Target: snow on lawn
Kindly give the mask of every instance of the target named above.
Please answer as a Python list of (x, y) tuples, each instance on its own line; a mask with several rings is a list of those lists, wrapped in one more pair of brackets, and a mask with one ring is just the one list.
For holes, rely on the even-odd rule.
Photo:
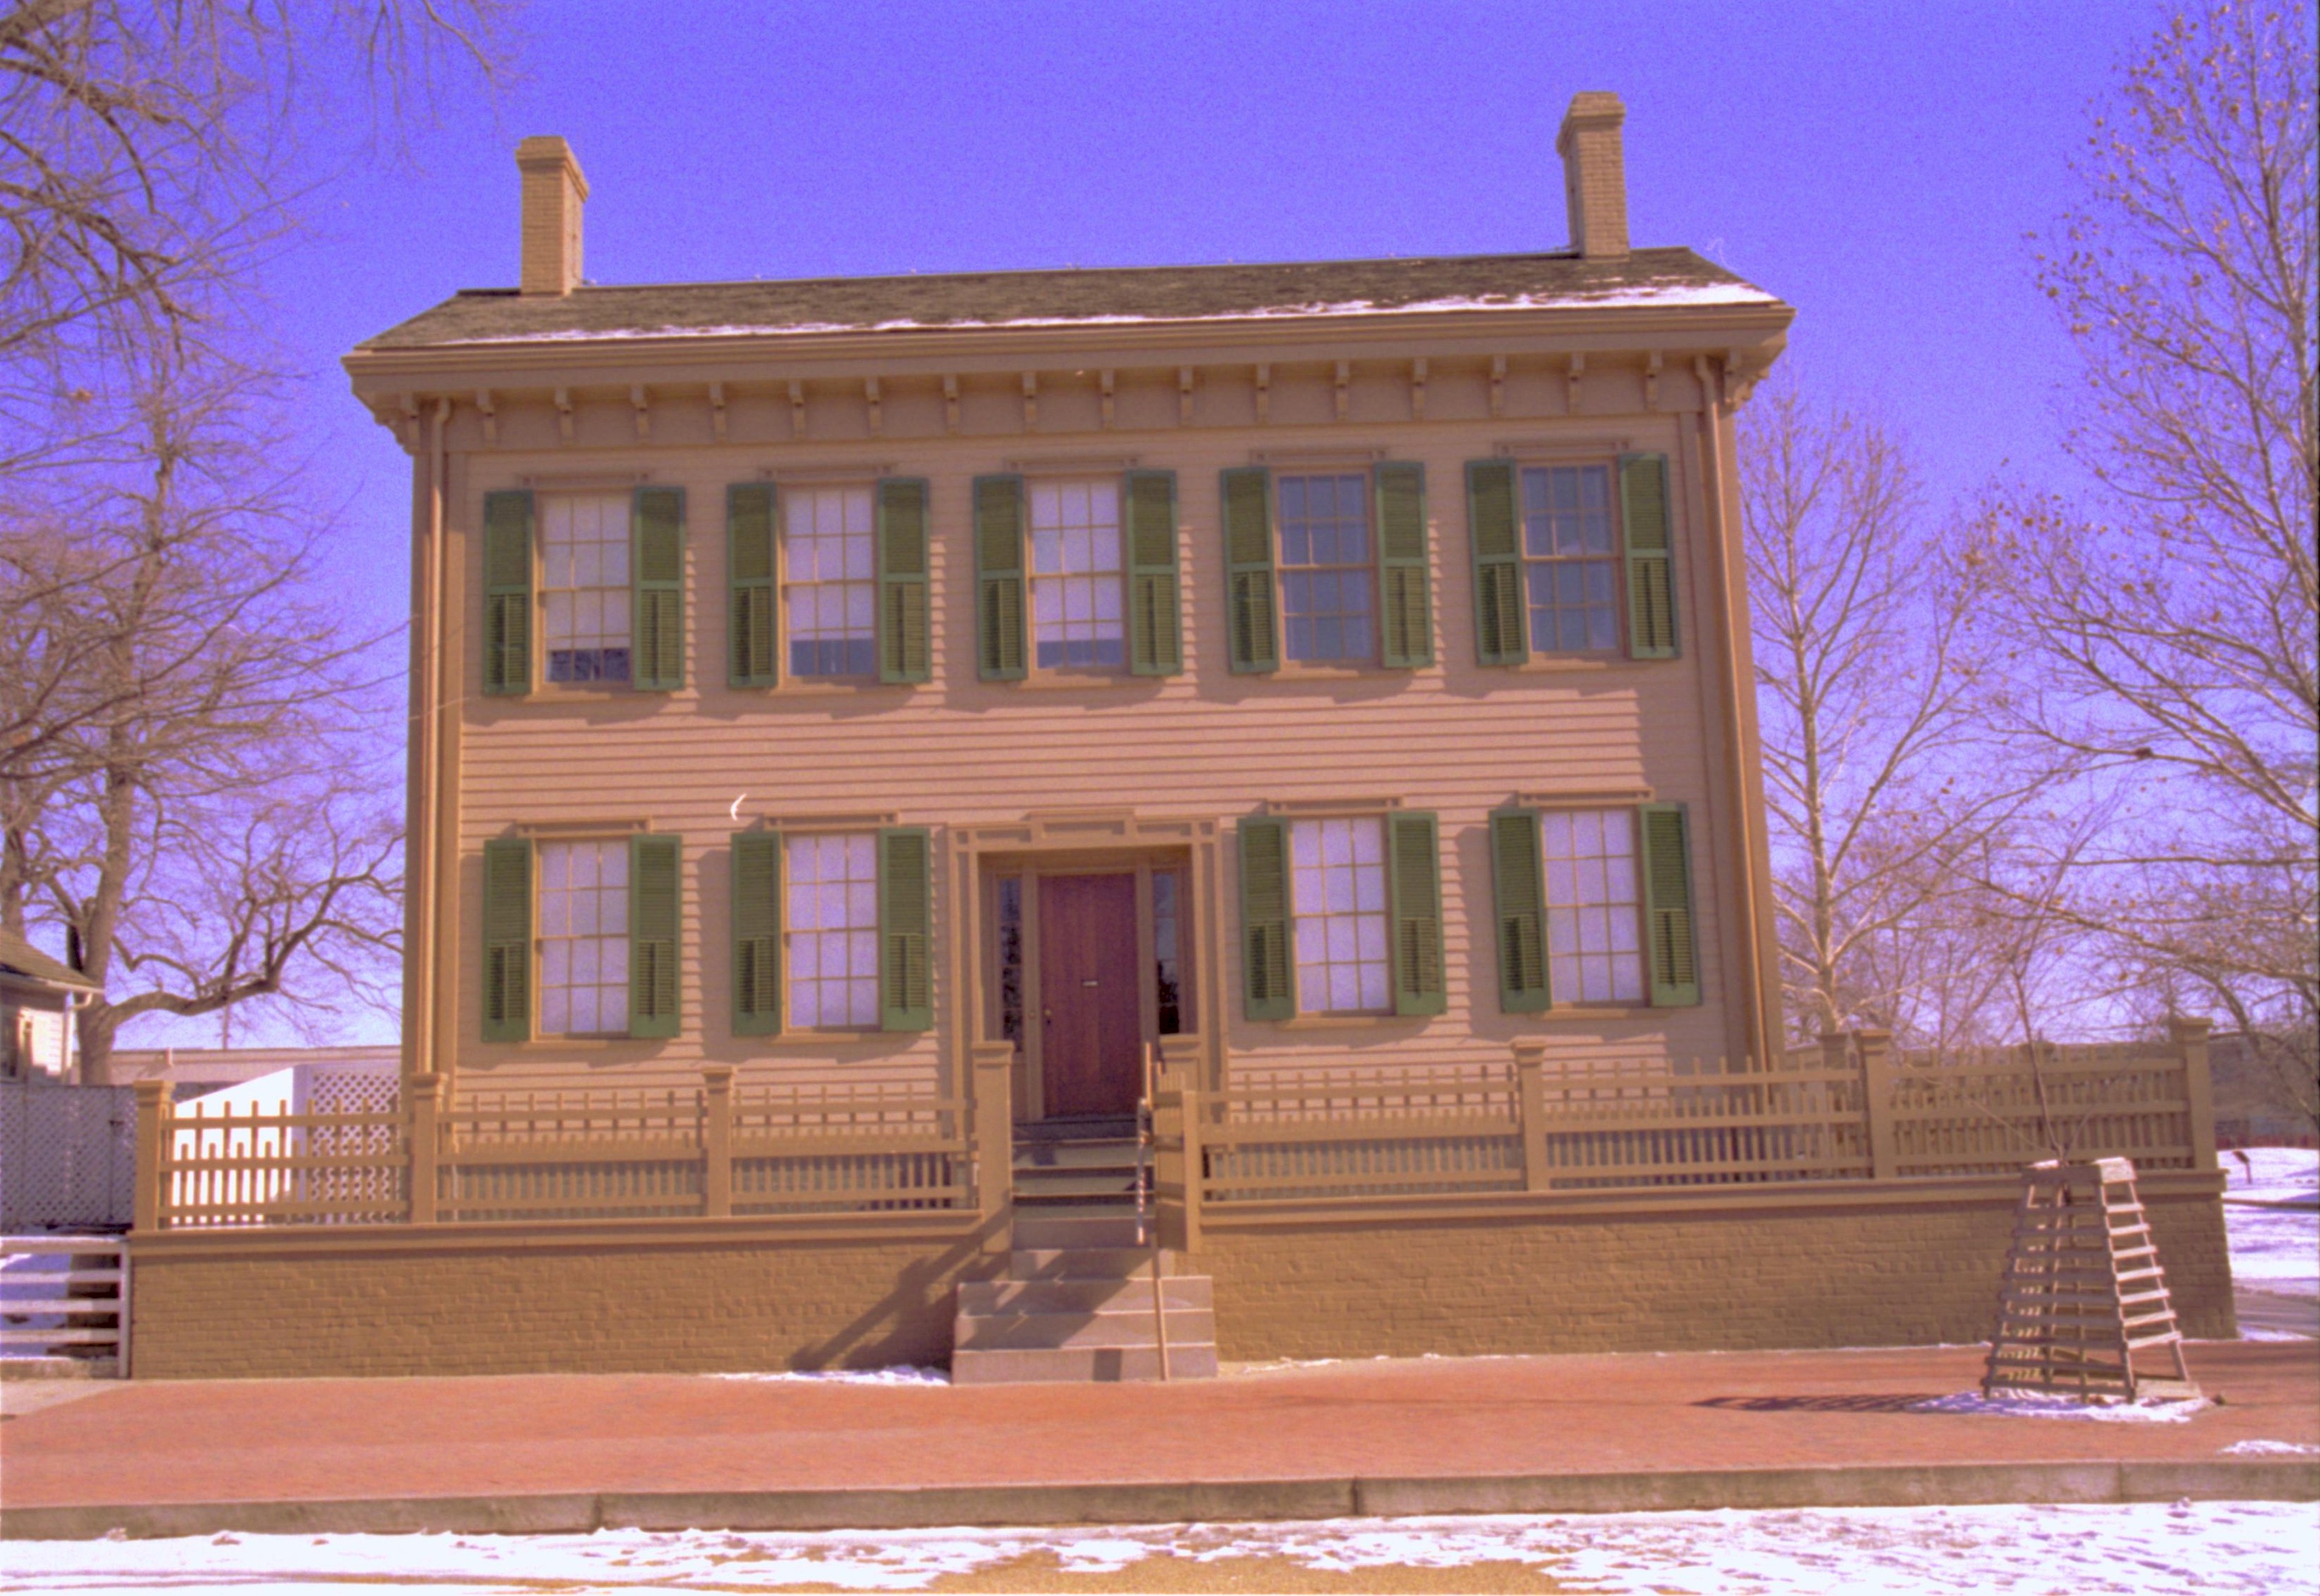
[(2244, 1153), (2225, 1151), (2218, 1160), (2227, 1176), (2225, 1211), (2234, 1279), (2239, 1283), (2271, 1292), (2320, 1297), (2320, 1150), (2289, 1148), (2250, 1148)]
[(2052, 1592), (2320, 1592), (2320, 1518), (2308, 1504), (2208, 1502), (2164, 1505), (1880, 1509), (1345, 1520), (1282, 1524), (1140, 1526), (1074, 1530), (930, 1530), (804, 1535), (610, 1531), (586, 1536), (232, 1536), (169, 1540), (0, 1543), (0, 1587), (21, 1592), (298, 1590), (355, 1596), (385, 1582), (502, 1593), (549, 1586), (605, 1591), (683, 1588), (766, 1592), (802, 1584), (864, 1591), (920, 1590), (946, 1574), (985, 1589), (1050, 1588), (1055, 1571), (1099, 1582), (1155, 1555), (1219, 1567), (1140, 1571), (1143, 1589), (1281, 1589), (1285, 1573), (1378, 1573), (1375, 1589), (1425, 1589), (1407, 1573), (1495, 1563), (1565, 1591), (1852, 1596), (1955, 1590), (2037, 1596)]

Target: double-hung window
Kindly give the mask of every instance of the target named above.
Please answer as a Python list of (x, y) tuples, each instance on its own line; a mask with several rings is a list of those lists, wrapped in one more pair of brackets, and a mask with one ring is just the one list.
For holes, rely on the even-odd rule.
[(1074, 669), (1119, 670), (1126, 664), (1124, 581), (1118, 478), (1084, 481), (1032, 481), (1029, 495), (1031, 565), (1032, 630), (1036, 663), (1041, 670)]
[(540, 497), (542, 612), (547, 679), (551, 683), (628, 683), (630, 676), (631, 599), (630, 501), (627, 495), (548, 494)]
[(1018, 681), (1037, 674), (1172, 676), (1182, 668), (1179, 566), (1173, 472), (1131, 471), (1120, 476), (1077, 478), (1005, 475), (977, 477), (973, 484), (973, 536), (976, 572), (976, 649), (978, 675), (986, 681)]
[(790, 672), (799, 678), (870, 677), (876, 673), (875, 636), (875, 501), (871, 486), (800, 487), (783, 495), (783, 595)]
[(1567, 653), (1611, 651), (1618, 647), (1618, 552), (1614, 543), (1609, 468), (1600, 465), (1529, 467), (1521, 471), (1523, 566), (1530, 638), (1536, 649)]
[(1386, 881), (1382, 819), (1364, 817), (1298, 821), (1291, 824), (1291, 897), (1299, 1010), (1310, 1013), (1382, 1011), (1389, 1006)]
[(587, 1035), (627, 1032), (629, 988), (628, 843), (621, 841), (542, 842), (538, 850), (539, 873), (539, 1029), (543, 1035)]
[(786, 949), (792, 1024), (797, 1028), (875, 1029), (879, 1021), (876, 836), (864, 832), (790, 836), (784, 839), (787, 882)]
[(682, 844), (675, 836), (630, 835), (616, 838), (534, 839), (518, 836), (491, 839), (484, 848), (482, 926), (483, 1039), (521, 1042), (536, 1036), (667, 1038), (678, 1034), (681, 999)]
[(1283, 476), (1277, 479), (1281, 603), (1285, 659), (1292, 663), (1322, 665), (1368, 664), (1376, 658), (1373, 590), (1366, 473)]
[(1246, 817), (1238, 825), (1245, 1012), (1252, 1019), (1374, 1014), (1429, 1015), (1443, 1012), (1445, 1002), (1437, 826), (1431, 813), (1391, 811), (1370, 814)]
[(1221, 477), (1228, 606), (1227, 634), (1233, 672), (1273, 672), (1287, 667), (1418, 668), (1433, 663), (1429, 539), (1422, 467), (1411, 463), (1384, 463), (1363, 471), (1318, 471), (1275, 475), (1264, 466), (1228, 469)]
[(1624, 455), (1614, 463), (1522, 464), (1508, 459), (1476, 460), (1467, 464), (1469, 528), (1472, 542), (1477, 658), (1482, 665), (1518, 666), (1540, 654), (1563, 657), (1625, 653), (1636, 659), (1673, 657), (1679, 651), (1668, 458), (1663, 454)]
[(737, 1036), (869, 1029), (910, 1031), (931, 1029), (932, 856), (929, 832), (907, 827), (858, 831), (744, 831), (731, 841), (732, 1020)]
[(1639, 806), (1506, 809), (1491, 816), (1491, 841), (1502, 1010), (1512, 1012), (1542, 1011), (1557, 1004), (1692, 1005), (1700, 1002), (1686, 811), (1680, 804), (1651, 803)]

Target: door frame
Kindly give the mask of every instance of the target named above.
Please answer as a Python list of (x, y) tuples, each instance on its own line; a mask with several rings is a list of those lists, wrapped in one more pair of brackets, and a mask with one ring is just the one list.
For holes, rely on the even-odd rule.
[(1045, 1117), (1040, 1027), (1029, 1021), (1038, 1009), (1038, 880), (1046, 875), (1132, 874), (1136, 875), (1139, 1032), (1147, 1040), (1155, 1035), (1157, 1005), (1152, 944), (1152, 876), (1155, 868), (1180, 868), (1187, 888), (1181, 962), (1192, 979), (1192, 1002), (1165, 1052), (1170, 1068), (1191, 1070), (1197, 1084), (1211, 1088), (1221, 1079), (1223, 960), (1218, 911), (1221, 899), (1218, 821), (1203, 819), (1148, 819), (1122, 811), (1034, 812), (1020, 822), (963, 828), (955, 835), (956, 886), (975, 935), (954, 962), (961, 1079), (967, 1078), (968, 1048), (976, 1042), (1000, 1039), (1001, 1017), (987, 995), (997, 989), (997, 878), (1016, 874), (1023, 879), (1024, 1035), (1013, 1059), (1013, 1116), (1020, 1123)]

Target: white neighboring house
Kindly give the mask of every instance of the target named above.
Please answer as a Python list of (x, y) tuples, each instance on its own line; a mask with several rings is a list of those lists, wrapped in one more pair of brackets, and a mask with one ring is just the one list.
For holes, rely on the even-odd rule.
[(102, 993), (101, 985), (41, 951), (20, 935), (0, 930), (0, 1078), (21, 1079), (43, 1076), (58, 1082), (74, 1079), (77, 1056), (71, 1016), (76, 1007)]

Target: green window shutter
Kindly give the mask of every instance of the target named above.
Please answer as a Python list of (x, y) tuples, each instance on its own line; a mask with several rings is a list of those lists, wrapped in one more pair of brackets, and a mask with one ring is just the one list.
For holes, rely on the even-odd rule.
[(498, 838), (485, 842), (483, 875), (483, 1001), (482, 1039), (487, 1042), (522, 1042), (530, 1037), (533, 902), (532, 882), (532, 844), (525, 838)]
[(739, 688), (773, 686), (779, 679), (775, 617), (776, 590), (775, 488), (770, 482), (730, 485), (727, 496), (729, 625), (729, 685)]
[(1291, 1018), (1295, 1012), (1291, 924), (1288, 821), (1267, 818), (1246, 818), (1238, 822), (1245, 1013), (1249, 1020), (1279, 1020)]
[(736, 1036), (776, 1035), (782, 1028), (782, 839), (778, 832), (753, 831), (734, 834), (731, 848), (731, 910), (733, 963), (733, 1031)]
[(1430, 575), (1423, 466), (1413, 463), (1384, 463), (1376, 467), (1374, 476), (1382, 663), (1389, 668), (1418, 668), (1435, 663), (1430, 619)]
[(1552, 1006), (1545, 934), (1545, 916), (1539, 812), (1536, 809), (1518, 808), (1494, 812), (1490, 821), (1494, 884), (1501, 1011), (1511, 1013), (1544, 1011)]
[(1124, 484), (1129, 632), (1128, 657), (1131, 674), (1156, 677), (1182, 673), (1181, 589), (1174, 474), (1169, 471), (1129, 471)]
[(927, 512), (928, 487), (923, 479), (889, 478), (878, 482), (875, 531), (878, 591), (876, 637), (880, 680), (888, 683), (922, 683), (930, 679), (930, 657)]
[(1423, 812), (1389, 814), (1387, 847), (1391, 929), (1391, 948), (1395, 1013), (1404, 1015), (1443, 1014), (1447, 1003), (1444, 965), (1438, 832), (1436, 816)]
[(877, 856), (882, 1030), (922, 1031), (933, 1029), (930, 965), (932, 866), (929, 831), (920, 828), (890, 828), (880, 831)]
[(1024, 553), (1026, 504), (1024, 483), (1020, 476), (986, 476), (974, 479), (974, 540), (977, 576), (977, 649), (979, 676), (984, 680), (1018, 680), (1025, 677), (1027, 667), (1027, 589)]
[(1269, 471), (1264, 467), (1244, 467), (1224, 470), (1220, 481), (1227, 558), (1230, 670), (1236, 674), (1276, 671), (1279, 662)]
[(630, 839), (630, 1036), (637, 1038), (674, 1038), (679, 1033), (682, 848), (678, 837), (637, 835)]
[(531, 658), (530, 630), (533, 604), (534, 495), (528, 490), (488, 493), (484, 499), (484, 580), (485, 615), (483, 667), (485, 694), (521, 694), (529, 693)]
[(1478, 662), (1486, 666), (1520, 665), (1527, 659), (1526, 599), (1521, 560), (1515, 467), (1509, 462), (1480, 459), (1467, 463), (1469, 523), (1474, 573)]
[(673, 691), (684, 686), (684, 493), (680, 488), (639, 487), (632, 498), (632, 587), (634, 612), (631, 685), (643, 691)]
[(1689, 1006), (1699, 1003), (1696, 939), (1689, 866), (1686, 811), (1678, 804), (1646, 804), (1637, 811), (1642, 835), (1645, 895), (1645, 937), (1653, 1006)]
[(1633, 658), (1672, 658), (1679, 653), (1672, 552), (1672, 536), (1667, 456), (1653, 453), (1621, 456), (1619, 462), (1621, 519), (1625, 545), (1629, 610), (1628, 654)]

